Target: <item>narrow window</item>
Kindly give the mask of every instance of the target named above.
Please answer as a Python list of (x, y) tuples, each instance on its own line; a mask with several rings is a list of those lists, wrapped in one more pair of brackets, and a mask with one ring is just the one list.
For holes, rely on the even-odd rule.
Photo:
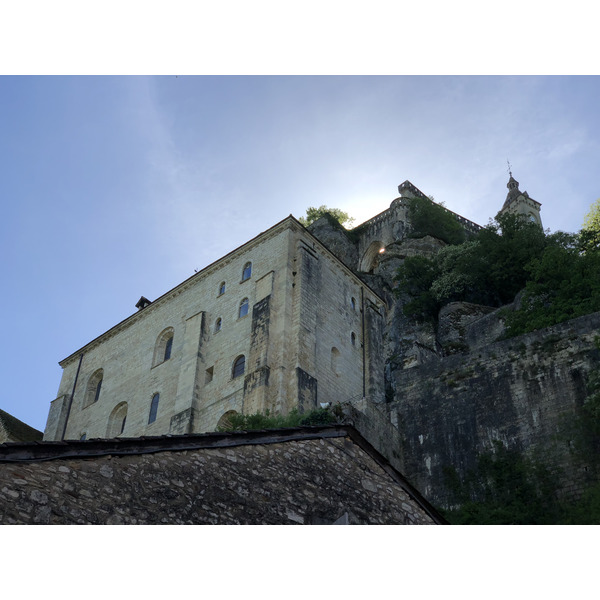
[(85, 441), (86, 439), (86, 433), (83, 433), (80, 438), (80, 441)]
[(248, 313), (249, 306), (249, 302), (248, 298), (244, 298), (240, 304), (239, 311), (239, 318), (241, 318), (247, 315)]
[(159, 402), (159, 395), (157, 392), (153, 397), (151, 403), (150, 411), (149, 415), (148, 424), (155, 422), (157, 415), (158, 406)]
[(354, 297), (352, 297), (351, 300), (351, 305), (353, 310), (356, 310), (356, 301)]
[(233, 365), (232, 376), (234, 378), (236, 378), (244, 373), (245, 369), (245, 355), (241, 355), (236, 358)]
[(351, 342), (354, 347), (356, 344), (356, 336), (354, 332), (352, 332), (351, 335)]
[(251, 276), (252, 269), (252, 265), (250, 261), (244, 265), (244, 266), (242, 274), (242, 281), (244, 281), (248, 280)]
[(219, 296), (224, 294), (225, 292), (226, 287), (226, 283), (224, 281), (220, 284), (219, 288), (219, 292), (218, 294)]
[(222, 319), (220, 318), (218, 318), (215, 323), (214, 331), (215, 333), (220, 331), (222, 326)]
[(173, 341), (173, 337), (170, 337), (166, 342), (164, 356), (164, 361), (166, 361), (170, 359), (171, 355)]
[(214, 372), (214, 366), (212, 366), (207, 369), (206, 368), (205, 379), (205, 383), (209, 383), (213, 380)]
[(101, 389), (102, 381), (102, 379), (100, 379), (97, 384), (96, 387), (94, 399), (94, 402), (97, 402), (99, 398)]

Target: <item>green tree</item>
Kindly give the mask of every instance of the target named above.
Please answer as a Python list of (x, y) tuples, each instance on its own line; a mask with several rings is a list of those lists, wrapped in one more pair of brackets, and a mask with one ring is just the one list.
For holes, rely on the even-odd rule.
[(331, 217), (341, 225), (346, 225), (351, 226), (354, 221), (354, 218), (349, 216), (349, 214), (337, 208), (329, 208), (322, 204), (320, 207), (308, 207), (306, 211), (306, 217), (300, 217), (298, 220), (306, 227), (323, 216), (329, 215)]
[(409, 298), (403, 309), (406, 314), (419, 320), (436, 320), (440, 307), (452, 301), (464, 301), (491, 306), (500, 306), (512, 301), (518, 292), (525, 287), (529, 274), (527, 266), (533, 259), (540, 256), (549, 242), (546, 235), (538, 225), (516, 215), (501, 215), (497, 220), (481, 230), (473, 240), (457, 245), (444, 247), (431, 260), (420, 257), (407, 258), (397, 273), (397, 291), (400, 296), (407, 294)]
[(599, 199), (591, 205), (590, 209), (585, 218), (580, 235), (580, 243), (584, 251), (600, 251), (600, 199)]
[(408, 214), (413, 230), (412, 237), (422, 237), (429, 235), (450, 244), (461, 244), (465, 239), (465, 233), (463, 227), (452, 213), (440, 205), (427, 198), (415, 197), (407, 200)]
[(540, 257), (531, 260), (527, 266), (528, 278), (519, 310), (506, 313), (507, 333), (510, 337), (559, 323), (600, 310), (600, 252), (583, 252), (577, 235), (559, 233), (549, 237), (549, 242)]
[(583, 229), (589, 229), (597, 231), (600, 231), (600, 198), (591, 205), (590, 209), (586, 215), (582, 228)]

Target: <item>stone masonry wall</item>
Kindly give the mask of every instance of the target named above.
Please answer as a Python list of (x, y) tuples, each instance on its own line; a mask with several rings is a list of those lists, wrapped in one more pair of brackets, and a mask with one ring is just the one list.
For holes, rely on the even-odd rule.
[(0, 463), (0, 524), (314, 524), (331, 523), (346, 515), (349, 524), (431, 524), (433, 519), (383, 468), (348, 437), (296, 440), (287, 442), (128, 455), (56, 459), (37, 462)]

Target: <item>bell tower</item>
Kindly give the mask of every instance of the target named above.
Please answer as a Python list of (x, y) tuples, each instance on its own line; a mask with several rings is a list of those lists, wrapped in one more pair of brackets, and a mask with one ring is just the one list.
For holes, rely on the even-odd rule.
[(508, 192), (506, 199), (499, 214), (503, 214), (508, 213), (522, 215), (542, 227), (542, 222), (540, 214), (541, 203), (540, 203), (529, 197), (527, 191), (521, 192), (519, 189), (519, 183), (512, 175), (512, 173), (509, 169), (509, 180), (507, 184)]

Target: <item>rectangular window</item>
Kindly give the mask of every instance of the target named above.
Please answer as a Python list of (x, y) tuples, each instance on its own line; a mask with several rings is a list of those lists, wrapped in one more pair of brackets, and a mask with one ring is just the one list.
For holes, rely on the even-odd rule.
[(209, 383), (213, 380), (214, 372), (214, 366), (209, 367), (211, 368), (206, 369), (205, 378), (205, 383)]

